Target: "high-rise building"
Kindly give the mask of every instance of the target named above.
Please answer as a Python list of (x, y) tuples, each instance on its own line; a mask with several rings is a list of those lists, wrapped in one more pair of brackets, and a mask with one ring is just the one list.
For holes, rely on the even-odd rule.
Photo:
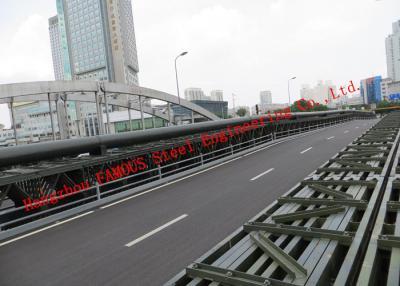
[[(385, 93), (384, 95), (382, 91), (382, 99), (393, 100), (400, 100), (400, 81), (385, 81)], [(382, 85), (381, 89), (384, 90), (384, 88), (383, 84), (384, 80), (382, 80)]]
[(58, 23), (58, 16), (54, 16), (54, 17), (49, 18), (49, 27), (50, 39), (52, 50), (52, 55), (54, 74), (56, 80), (64, 80), (64, 66), (62, 56), (62, 49), (61, 45), (59, 28)]
[(389, 35), (386, 39), (385, 43), (386, 47), (387, 70), (388, 77), (395, 81), (400, 81), (400, 20), (392, 24), (393, 29), (393, 33)]
[[(132, 85), (138, 85), (138, 63), (134, 30), (131, 0), (56, 0), (57, 12), (56, 16), (49, 18), (49, 30), (55, 80), (93, 80), (117, 82)], [(99, 123), (95, 119), (97, 111), (94, 104), (87, 103), (65, 102), (56, 102), (57, 110), (56, 132), (62, 139), (86, 135), (99, 135)], [(47, 103), (32, 103), (15, 109), (16, 117), (16, 122), (20, 136), (30, 132), (43, 138), (51, 132), (49, 124), (49, 117), (46, 112), (48, 108)], [(32, 126), (33, 118), (40, 129)]]
[(186, 88), (184, 92), (185, 98), (185, 99), (190, 101), (195, 100), (206, 100), (208, 99), (205, 95), (202, 89), (200, 88)]
[(362, 99), (363, 97), (364, 104), (368, 104), (377, 103), (381, 101), (382, 100), (381, 87), (381, 83), (382, 79), (381, 76), (377, 76), (369, 78), (360, 81), (360, 92)]
[(326, 101), (328, 101), (328, 106), (333, 107), (339, 102), (335, 101), (332, 100), (331, 89), (336, 96), (336, 86), (331, 83), (333, 82), (329, 81), (324, 82), (320, 79), (315, 87), (311, 87), (308, 85), (303, 85), (300, 91), (300, 95), (302, 99), (303, 98), (307, 100), (313, 100), (317, 103), (323, 104), (326, 105)]
[(221, 90), (212, 90), (210, 93), (211, 97), (210, 95), (212, 101), (223, 101), (223, 91)]
[(265, 91), (261, 91), (260, 94), (260, 104), (261, 106), (270, 105), (272, 104), (272, 95), (271, 91), (267, 90)]
[[(131, 0), (57, 0), (57, 16), (49, 18), (49, 28), (53, 58), (53, 63), (56, 79), (73, 80), (83, 79), (96, 80), (103, 80), (134, 85), (138, 85), (138, 65)], [(60, 72), (60, 64), (63, 68), (63, 72)]]

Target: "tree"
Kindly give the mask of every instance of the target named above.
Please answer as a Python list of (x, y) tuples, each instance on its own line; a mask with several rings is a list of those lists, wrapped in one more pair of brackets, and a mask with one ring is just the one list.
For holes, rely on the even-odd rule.
[(384, 108), (397, 106), (400, 104), (397, 102), (390, 102), (386, 100), (385, 100), (381, 101), (381, 102), (377, 104), (377, 108)]
[(241, 117), (244, 117), (246, 115), (247, 111), (245, 108), (239, 108), (236, 112), (237, 115)]
[(328, 106), (321, 104), (315, 104), (313, 105), (310, 101), (304, 100), (297, 100), (299, 101), (295, 101), (291, 106), (291, 111), (294, 112), (308, 112), (321, 111), (325, 111), (329, 109)]

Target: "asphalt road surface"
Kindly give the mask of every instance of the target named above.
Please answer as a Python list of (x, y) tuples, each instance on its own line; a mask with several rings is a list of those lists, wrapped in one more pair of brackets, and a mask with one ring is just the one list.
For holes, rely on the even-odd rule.
[(53, 224), (22, 237), (0, 243), (0, 286), (49, 285), (130, 285), (150, 286), (164, 283), (227, 236), (326, 161), (374, 124), (378, 120), (357, 120), (333, 127), (265, 149), (222, 165), (123, 201), (101, 207), (59, 223)]

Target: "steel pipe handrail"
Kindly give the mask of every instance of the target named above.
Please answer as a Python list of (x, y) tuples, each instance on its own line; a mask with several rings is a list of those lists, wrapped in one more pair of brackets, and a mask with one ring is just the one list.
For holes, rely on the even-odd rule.
[[(86, 138), (72, 139), (62, 140), (54, 142), (46, 142), (35, 144), (7, 147), (0, 149), (0, 167), (16, 165), (31, 162), (68, 156), (78, 155), (83, 153), (102, 154), (102, 150), (110, 148), (124, 147), (167, 139), (185, 136), (208, 131), (225, 128), (229, 126), (242, 124), (266, 116), (254, 116), (252, 117), (229, 119), (191, 124), (192, 125), (175, 126), (115, 134), (94, 136)], [(372, 113), (357, 111), (328, 111), (326, 112), (312, 112), (292, 113), (292, 119), (298, 119), (312, 117), (325, 117), (329, 115), (342, 114), (356, 115), (357, 114), (364, 114), (369, 117)], [(275, 118), (275, 114), (271, 117)], [(267, 121), (266, 124), (271, 124)]]

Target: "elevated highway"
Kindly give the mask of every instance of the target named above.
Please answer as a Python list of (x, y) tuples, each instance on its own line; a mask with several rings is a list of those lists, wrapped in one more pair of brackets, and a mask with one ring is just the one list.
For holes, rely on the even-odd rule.
[(343, 121), (343, 124), (296, 135), (298, 138), (282, 138), (262, 147), (247, 153), (237, 153), (236, 157), (199, 171), (170, 181), (142, 192), (89, 209), (74, 216), (0, 241), (0, 285), (161, 285), (252, 217), (260, 210), (275, 200), (372, 126), (377, 120)]

